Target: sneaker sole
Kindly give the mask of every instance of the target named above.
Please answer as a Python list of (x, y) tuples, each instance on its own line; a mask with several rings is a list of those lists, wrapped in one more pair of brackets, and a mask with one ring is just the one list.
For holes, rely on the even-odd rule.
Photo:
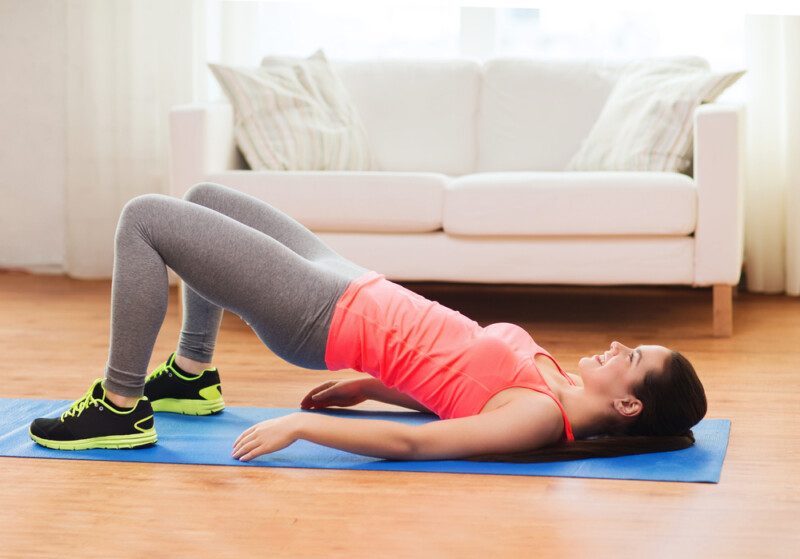
[(29, 434), (32, 440), (41, 445), (48, 448), (60, 450), (86, 450), (96, 448), (113, 449), (136, 448), (157, 443), (157, 435), (155, 429), (150, 429), (140, 434), (130, 435), (121, 435), (100, 437), (70, 441), (61, 441), (44, 439), (34, 435), (29, 430)]
[(157, 400), (151, 402), (154, 412), (165, 412), (189, 415), (211, 415), (219, 412), (223, 410), (225, 406), (223, 398), (212, 400), (174, 399), (165, 398)]

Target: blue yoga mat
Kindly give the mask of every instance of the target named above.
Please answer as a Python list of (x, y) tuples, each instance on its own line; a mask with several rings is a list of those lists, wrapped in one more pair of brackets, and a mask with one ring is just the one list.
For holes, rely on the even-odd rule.
[[(285, 408), (229, 407), (216, 416), (196, 417), (167, 413), (156, 414), (157, 444), (149, 448), (121, 450), (96, 449), (80, 451), (61, 451), (44, 448), (31, 441), (28, 432), (29, 422), (38, 417), (56, 417), (70, 405), (71, 400), (14, 399), (0, 399), (0, 456), (13, 457), (219, 465), (247, 467), (280, 467), (517, 475), (718, 483), (730, 433), (730, 419), (705, 419), (693, 428), (697, 444), (685, 450), (610, 458), (597, 458), (558, 462), (526, 464), (456, 460), (404, 461), (379, 459), (346, 452), (301, 440), (279, 451), (243, 463), (231, 457), (232, 445), (241, 432), (257, 422), (299, 411)], [(391, 420), (416, 425), (438, 420), (434, 415), (415, 412), (378, 412), (338, 409), (302, 413), (320, 413), (338, 417)]]

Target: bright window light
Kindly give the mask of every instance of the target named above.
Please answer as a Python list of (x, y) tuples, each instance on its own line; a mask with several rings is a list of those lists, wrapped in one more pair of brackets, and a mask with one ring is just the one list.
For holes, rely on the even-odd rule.
[(577, 1), (499, 2), (468, 3), (463, 1), (349, 1), (327, 2), (312, 0), (308, 1), (248, 2), (210, 2), (207, 14), (208, 60), (237, 65), (258, 65), (264, 55), (308, 56), (321, 47), (331, 60), (355, 60), (369, 58), (470, 58), (478, 60), (504, 56), (565, 59), (588, 58), (609, 62), (648, 57), (699, 56), (708, 60), (715, 71), (745, 68), (744, 13), (751, 8), (746, 1), (734, 0), (725, 3), (681, 0), (647, 2), (619, 0), (600, 2)]

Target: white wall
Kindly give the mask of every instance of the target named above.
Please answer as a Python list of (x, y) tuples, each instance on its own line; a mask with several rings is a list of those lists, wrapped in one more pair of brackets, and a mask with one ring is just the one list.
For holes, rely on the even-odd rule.
[(0, 267), (19, 266), (45, 271), (60, 271), (63, 267), (65, 248), (64, 236), (65, 130), (65, 84), (66, 4), (60, 0), (0, 0), (0, 67), (3, 73), (3, 84), (0, 88)]

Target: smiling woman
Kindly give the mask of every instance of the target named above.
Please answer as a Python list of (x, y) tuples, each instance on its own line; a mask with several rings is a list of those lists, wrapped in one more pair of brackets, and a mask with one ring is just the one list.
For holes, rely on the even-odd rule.
[[(678, 450), (691, 446), (695, 441), (691, 428), (706, 415), (707, 403), (704, 389), (692, 365), (681, 353), (657, 346), (646, 346), (632, 350), (614, 341), (611, 353), (580, 360), (579, 368), (584, 384), (583, 400), (576, 396), (574, 405), (564, 404), (580, 415), (580, 409), (588, 409), (593, 398), (610, 404), (603, 412), (592, 416), (599, 423), (582, 431), (583, 438), (569, 443), (561, 443), (525, 452), (500, 455), (484, 455), (471, 458), (478, 461), (545, 462), (598, 457), (608, 457)], [(644, 356), (654, 353), (654, 358), (643, 364)], [(593, 361), (599, 365), (593, 367), (589, 364)]]
[[(578, 365), (580, 383), (559, 367), (558, 362), (519, 325), (501, 322), (482, 326), (459, 312), (424, 297), (340, 256), (300, 223), (261, 200), (220, 185), (205, 183), (193, 186), (182, 200), (160, 195), (134, 197), (123, 209), (115, 238), (115, 266), (112, 285), (111, 340), (105, 378), (95, 380), (86, 393), (58, 418), (38, 418), (30, 424), (30, 437), (41, 445), (64, 450), (141, 447), (157, 442), (155, 411), (209, 416), (224, 410), (219, 371), (211, 364), (223, 308), (238, 314), (276, 355), (297, 366), (317, 370), (351, 369), (367, 373), (388, 390), (372, 392), (438, 415), (441, 420), (414, 426), (388, 421), (349, 419), (302, 412), (264, 421), (246, 430), (234, 443), (233, 456), (244, 461), (280, 450), (302, 439), (350, 452), (382, 458), (420, 460), (480, 457), (506, 461), (541, 460), (640, 453), (683, 448), (693, 442), (689, 429), (706, 414), (705, 394), (694, 370), (682, 355), (661, 346), (640, 346), (634, 350), (614, 341), (602, 357), (582, 359)], [(146, 371), (167, 306), (167, 265), (183, 278), (184, 316), (177, 351), (148, 376)], [(358, 404), (366, 396), (348, 385), (326, 401), (344, 405)], [(324, 407), (325, 396), (303, 400), (306, 409)], [(620, 439), (590, 439), (611, 434)], [(394, 399), (392, 390), (407, 397)]]

